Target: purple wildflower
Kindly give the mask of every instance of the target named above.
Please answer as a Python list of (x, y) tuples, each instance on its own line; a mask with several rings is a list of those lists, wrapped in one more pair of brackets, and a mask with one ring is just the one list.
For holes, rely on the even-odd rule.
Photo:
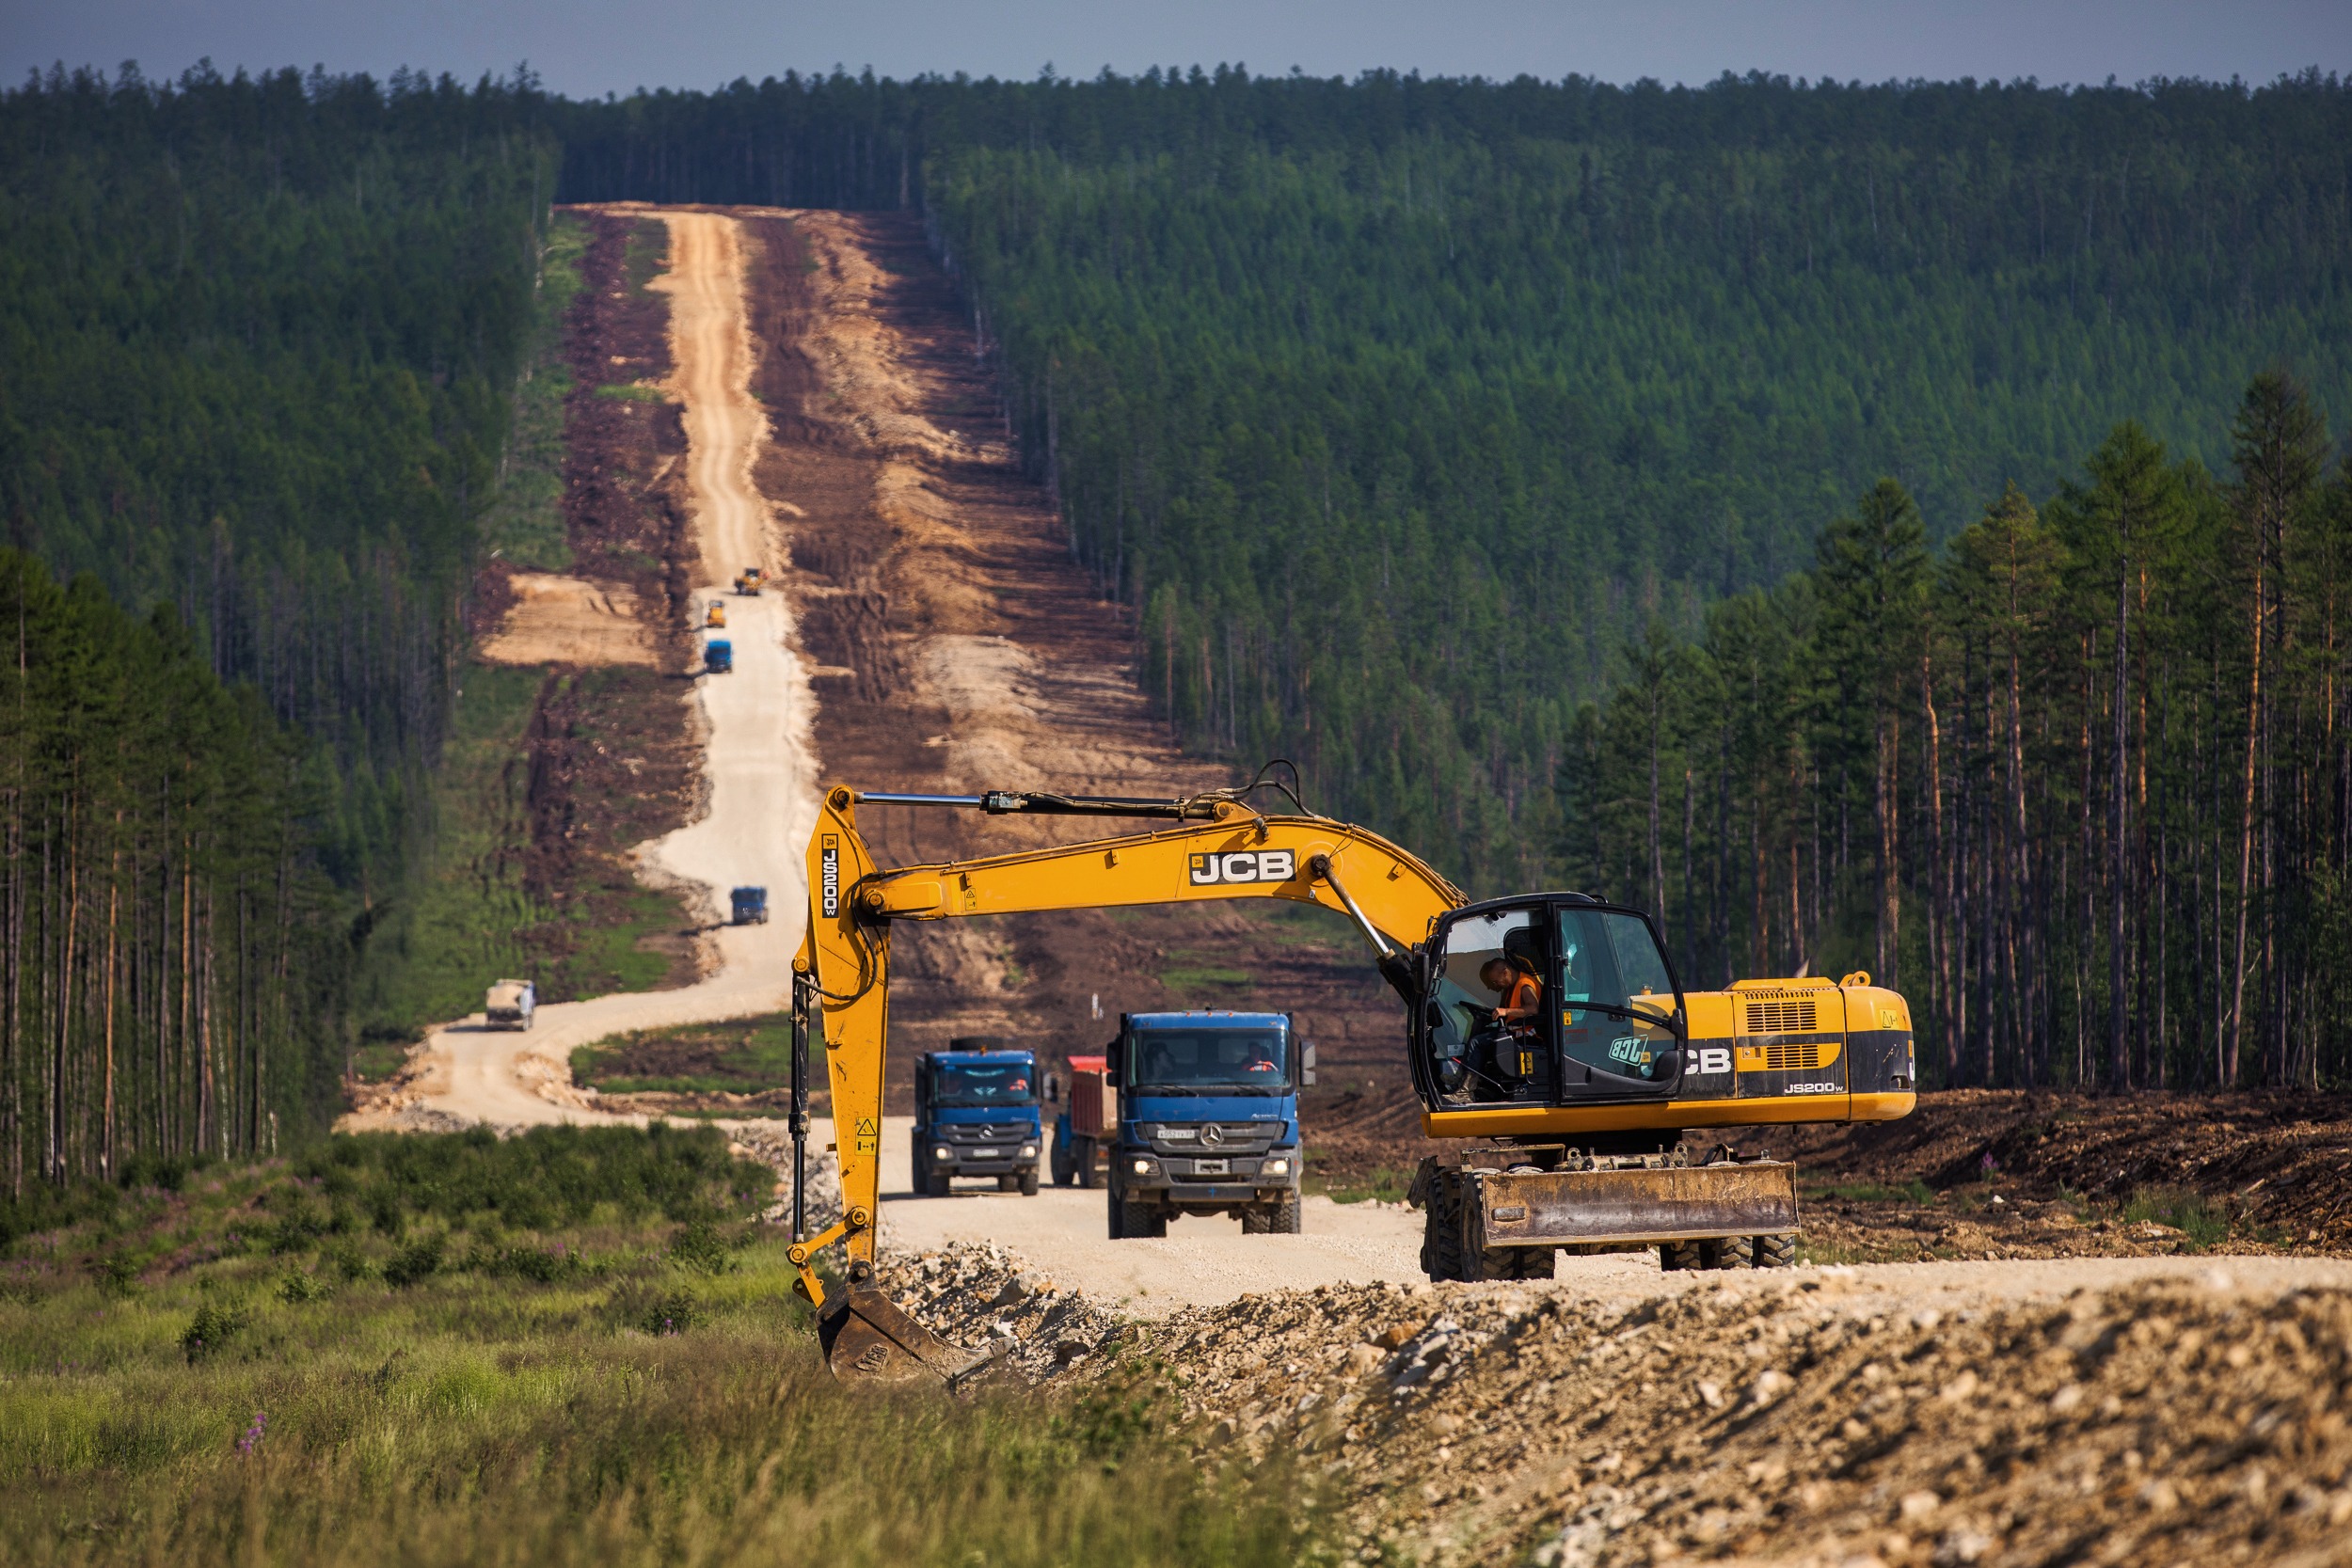
[(1988, 1178), (2001, 1168), (1999, 1163), (1989, 1149), (1982, 1154), (1979, 1163), (1980, 1173)]
[(236, 1446), (241, 1454), (249, 1456), (257, 1451), (265, 1434), (266, 1418), (262, 1412), (256, 1411), (250, 1425), (239, 1439)]

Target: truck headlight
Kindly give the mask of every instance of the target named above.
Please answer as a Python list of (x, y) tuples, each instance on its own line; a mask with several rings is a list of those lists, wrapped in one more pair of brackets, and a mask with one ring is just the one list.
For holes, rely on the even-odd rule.
[(1134, 1175), (1140, 1177), (1150, 1176), (1152, 1167), (1151, 1160), (1138, 1158), (1133, 1161), (1131, 1168)]
[(1279, 1177), (1288, 1175), (1291, 1164), (1287, 1158), (1276, 1158), (1263, 1161), (1260, 1171), (1263, 1175)]
[(1034, 1158), (1038, 1153), (1037, 1146), (1033, 1144), (1022, 1145), (1020, 1151), (1020, 1158)]
[(954, 1156), (951, 1148), (946, 1146), (936, 1146), (933, 1151), (933, 1159), (943, 1162), (951, 1160)]

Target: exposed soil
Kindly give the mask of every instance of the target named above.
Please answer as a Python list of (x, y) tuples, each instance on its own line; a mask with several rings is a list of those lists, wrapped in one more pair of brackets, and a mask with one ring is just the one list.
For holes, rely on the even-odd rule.
[[(792, 594), (819, 696), (816, 746), (828, 780), (922, 793), (1034, 787), (1165, 797), (1232, 782), (1237, 769), (1178, 753), (1135, 683), (1132, 625), (1073, 562), (1056, 506), (1005, 441), (1005, 409), (964, 309), (910, 214), (806, 213), (749, 215), (756, 391), (771, 415), (771, 444), (755, 473), (790, 543)], [(1391, 1003), (1343, 927), (1252, 911), (1165, 907), (901, 927), (894, 938), (890, 1109), (910, 1110), (912, 1058), (959, 1034), (1009, 1035), (1052, 1054), (1099, 1048), (1120, 1012), (1174, 1006), (1243, 1006), (1295, 1012), (1322, 1047), (1326, 1083), (1397, 1085)], [(1089, 835), (1084, 827), (980, 818), (974, 814), (870, 808), (860, 823), (885, 864), (930, 861)], [(1243, 987), (1201, 977), (1218, 971), (1247, 973)]]
[(651, 631), (640, 614), (634, 594), (623, 588), (605, 588), (582, 578), (541, 573), (500, 572), (494, 578), (504, 590), (496, 629), (477, 642), (476, 655), (485, 661), (503, 664), (655, 665), (658, 661)]

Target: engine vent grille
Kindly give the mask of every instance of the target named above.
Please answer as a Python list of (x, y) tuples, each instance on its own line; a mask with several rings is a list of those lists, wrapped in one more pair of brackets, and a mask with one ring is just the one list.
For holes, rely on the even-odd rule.
[(1811, 1041), (1791, 1043), (1775, 1040), (1764, 1047), (1766, 1069), (1770, 1071), (1815, 1071), (1827, 1065), (1824, 1056), (1834, 1059), (1836, 1049), (1835, 1043)]
[(1751, 1000), (1746, 1003), (1746, 1031), (1752, 1035), (1814, 1032), (1818, 1027), (1816, 1003), (1811, 999), (1792, 1000)]

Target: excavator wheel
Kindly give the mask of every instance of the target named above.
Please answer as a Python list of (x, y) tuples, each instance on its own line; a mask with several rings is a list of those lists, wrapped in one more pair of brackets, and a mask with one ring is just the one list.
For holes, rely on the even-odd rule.
[(1762, 1235), (1752, 1239), (1753, 1266), (1756, 1268), (1786, 1268), (1794, 1266), (1796, 1238), (1793, 1234)]
[(1665, 1271), (1696, 1270), (1704, 1266), (1701, 1259), (1699, 1242), (1662, 1242), (1659, 1246), (1661, 1269)]
[(1746, 1238), (1726, 1240), (1702, 1241), (1697, 1243), (1700, 1268), (1708, 1270), (1724, 1270), (1749, 1267), (1750, 1246)]

